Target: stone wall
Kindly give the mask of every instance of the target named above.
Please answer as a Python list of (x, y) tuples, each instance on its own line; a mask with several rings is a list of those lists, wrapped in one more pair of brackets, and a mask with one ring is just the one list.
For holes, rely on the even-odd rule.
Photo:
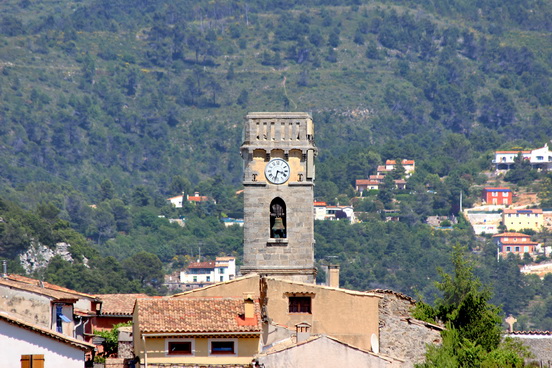
[(545, 332), (530, 332), (526, 333), (522, 332), (515, 333), (505, 335), (513, 338), (518, 339), (525, 345), (526, 345), (534, 356), (531, 358), (527, 359), (527, 363), (534, 363), (533, 366), (541, 368), (548, 368), (552, 367), (552, 333), (547, 331)]
[(405, 361), (403, 367), (412, 367), (417, 363), (424, 361), (427, 344), (440, 344), (442, 341), (440, 333), (442, 328), (438, 326), (414, 319), (410, 314), (415, 305), (415, 301), (411, 298), (402, 294), (387, 290), (372, 290), (371, 292), (384, 296), (380, 301), (379, 320), (380, 346), (380, 353), (396, 358), (401, 359)]

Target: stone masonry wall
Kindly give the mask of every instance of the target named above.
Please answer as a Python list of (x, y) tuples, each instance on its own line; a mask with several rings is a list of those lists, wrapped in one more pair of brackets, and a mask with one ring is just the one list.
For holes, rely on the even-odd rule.
[(424, 361), (427, 344), (440, 344), (442, 341), (440, 333), (441, 328), (412, 318), (411, 311), (415, 304), (413, 299), (404, 295), (387, 290), (373, 290), (370, 291), (384, 296), (380, 301), (379, 331), (380, 335), (380, 353), (404, 360), (405, 362), (403, 367), (413, 368), (415, 364)]

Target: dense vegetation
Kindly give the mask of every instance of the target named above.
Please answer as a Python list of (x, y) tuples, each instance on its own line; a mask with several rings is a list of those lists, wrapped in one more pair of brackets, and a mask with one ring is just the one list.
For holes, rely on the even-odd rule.
[[(0, 217), (0, 256), (13, 259), (35, 240), (52, 247), (59, 241), (68, 241), (77, 260), (89, 260), (87, 265), (55, 259), (40, 277), (88, 292), (136, 291), (161, 292), (161, 268), (146, 267), (162, 264), (166, 273), (196, 258), (242, 253), (242, 231), (238, 228), (224, 228), (219, 217), (241, 217), (242, 208), (240, 195), (241, 165), (239, 150), (243, 117), (249, 111), (310, 111), (314, 116), (318, 148), (316, 198), (332, 203), (354, 201), (355, 208), (364, 212), (363, 223), (350, 226), (342, 222), (316, 224), (316, 257), (320, 264), (337, 261), (341, 264), (344, 286), (360, 289), (387, 287), (433, 300), (437, 265), (450, 270), (448, 259), (453, 244), (462, 243), (477, 253), (481, 281), (495, 286), (494, 301), (510, 313), (530, 312), (521, 326), (552, 326), (552, 300), (543, 281), (520, 276), (516, 259), (497, 263), (492, 245), (477, 240), (462, 219), (452, 232), (436, 232), (422, 222), (429, 216), (458, 214), (460, 192), (467, 207), (488, 178), (481, 171), (489, 169), (492, 149), (540, 146), (552, 137), (552, 90), (550, 61), (551, 2), (535, 0), (491, 1), (376, 1), (229, 1), (27, 0), (4, 0), (0, 5)], [(417, 169), (404, 192), (388, 187), (361, 200), (354, 198), (353, 181), (375, 173), (376, 166), (388, 159), (415, 158)], [(532, 185), (543, 193), (543, 203), (552, 203), (552, 179), (521, 167), (506, 179), (517, 185)], [(196, 191), (214, 198), (217, 202), (175, 210), (167, 205), (166, 197)], [(396, 211), (401, 222), (384, 223), (385, 211)], [(185, 217), (185, 228), (167, 220)], [(540, 179), (540, 183), (524, 182), (528, 177)]]

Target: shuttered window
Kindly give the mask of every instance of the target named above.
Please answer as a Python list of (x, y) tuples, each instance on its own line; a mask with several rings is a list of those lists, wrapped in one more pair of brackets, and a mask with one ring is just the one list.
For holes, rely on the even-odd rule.
[(36, 354), (34, 355), (22, 355), (21, 358), (21, 368), (44, 368), (44, 355), (40, 355)]

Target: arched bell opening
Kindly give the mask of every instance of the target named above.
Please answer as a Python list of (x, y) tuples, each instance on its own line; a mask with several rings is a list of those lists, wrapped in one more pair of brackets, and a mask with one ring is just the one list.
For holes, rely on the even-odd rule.
[(277, 197), (278, 198), (273, 199), (270, 205), (270, 238), (287, 238), (286, 212), (286, 204), (281, 198)]

